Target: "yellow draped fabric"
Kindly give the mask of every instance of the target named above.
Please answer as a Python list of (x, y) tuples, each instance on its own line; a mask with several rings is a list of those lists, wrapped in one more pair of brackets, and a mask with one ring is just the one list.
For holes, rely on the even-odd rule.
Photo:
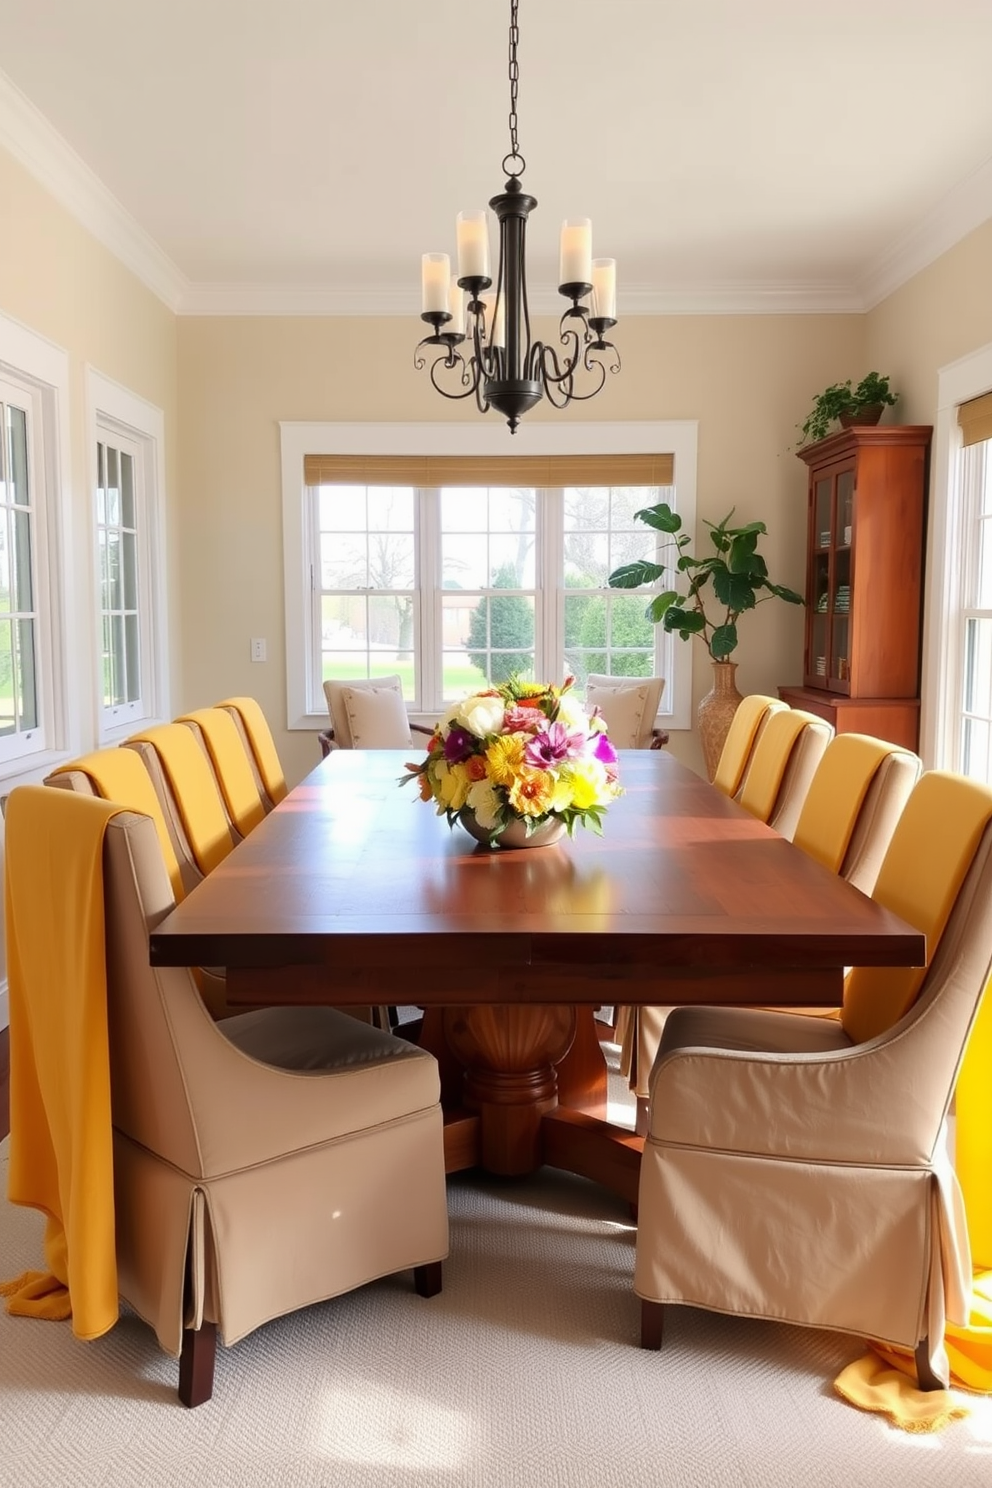
[(7, 807), (5, 900), (10, 1031), (10, 1156), (7, 1197), (14, 1203), (40, 1209), (47, 1217), (44, 1247), (48, 1272), (29, 1272), (1, 1286), (9, 1313), (59, 1319), (72, 1316), (73, 1332), (82, 1339), (99, 1338), (118, 1318), (113, 1186), (113, 1162), (105, 968), (102, 848), (107, 822), (122, 809), (117, 804), (38, 786), (24, 786), (12, 791)]
[(840, 873), (865, 798), (879, 767), (891, 752), (891, 746), (870, 736), (851, 733), (837, 736), (828, 746), (814, 776), (802, 808), (793, 839), (794, 843), (834, 873)]
[(234, 846), (220, 794), (210, 765), (192, 731), (181, 723), (171, 723), (134, 734), (128, 742), (145, 742), (155, 748), (170, 786), (197, 865), (202, 873), (207, 874), (224, 859)]
[(52, 774), (80, 771), (91, 781), (98, 796), (121, 807), (148, 815), (154, 821), (174, 896), (178, 902), (185, 896), (179, 866), (163, 811), (145, 766), (135, 751), (121, 748), (109, 748), (87, 755), (58, 768)]
[(784, 710), (769, 718), (753, 755), (740, 798), (741, 805), (760, 821), (768, 822), (773, 813), (793, 748), (803, 731), (809, 724), (809, 716), (799, 711)]
[(739, 789), (746, 765), (759, 728), (769, 709), (784, 710), (786, 705), (768, 696), (755, 694), (745, 697), (737, 708), (725, 741), (713, 781), (714, 786), (727, 796), (733, 797)]
[[(946, 1324), (944, 1344), (950, 1367), (950, 1387), (978, 1393), (992, 1393), (992, 991), (986, 986), (965, 1053), (955, 1092), (955, 1169), (962, 1190), (975, 1275), (969, 1325)], [(873, 1343), (872, 1352), (847, 1367), (834, 1383), (839, 1393), (857, 1407), (887, 1414), (894, 1424), (910, 1431), (935, 1431), (968, 1412), (968, 1406), (948, 1390), (921, 1392), (916, 1386), (915, 1362), (909, 1352)], [(931, 850), (943, 858), (946, 872), (950, 837), (971, 841), (969, 862), (989, 816), (989, 793), (977, 785), (970, 809), (940, 831), (931, 827)], [(949, 905), (942, 904), (935, 918), (937, 928), (926, 930), (930, 958), (948, 917)], [(907, 805), (908, 812), (929, 777), (925, 775)], [(920, 924), (905, 908), (896, 910), (913, 923)], [(913, 887), (902, 885), (902, 900)], [(894, 855), (891, 848), (885, 866)]]
[[(950, 807), (940, 785), (945, 773), (934, 771), (924, 774), (907, 802), (885, 857), (872, 897), (926, 935), (928, 960), (932, 958), (960, 886), (990, 815), (990, 796), (986, 787), (962, 779)], [(912, 1005), (926, 974), (926, 968), (855, 967), (846, 979), (841, 1020), (845, 1031), (855, 1043), (866, 1041), (889, 1029)]]
[(266, 718), (258, 702), (250, 697), (233, 697), (221, 701), (215, 706), (233, 710), (240, 716), (251, 745), (260, 774), (268, 796), (273, 803), (281, 801), (288, 792), (284, 774)]
[(244, 837), (264, 819), (266, 813), (241, 736), (230, 712), (220, 707), (196, 710), (182, 716), (179, 722), (193, 722), (201, 731), (231, 819)]

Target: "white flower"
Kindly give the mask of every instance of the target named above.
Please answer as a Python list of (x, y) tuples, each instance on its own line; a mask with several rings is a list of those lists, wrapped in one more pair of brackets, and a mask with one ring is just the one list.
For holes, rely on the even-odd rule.
[(472, 783), (467, 792), (466, 803), (474, 812), (479, 825), (485, 830), (489, 830), (496, 825), (499, 813), (500, 799), (495, 789), (487, 779)]
[(589, 718), (579, 700), (567, 692), (560, 698), (557, 720), (565, 725), (570, 732), (589, 732)]
[(451, 722), (454, 727), (460, 727), (480, 738), (484, 738), (488, 735), (498, 733), (501, 729), (505, 712), (504, 700), (498, 696), (473, 695), (463, 701), (452, 713)]

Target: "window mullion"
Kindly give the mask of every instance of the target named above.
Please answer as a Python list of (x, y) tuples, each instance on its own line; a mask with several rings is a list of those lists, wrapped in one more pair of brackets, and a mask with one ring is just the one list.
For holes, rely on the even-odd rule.
[(551, 488), (537, 492), (535, 577), (537, 585), (535, 675), (538, 680), (558, 683), (564, 679), (564, 594), (563, 585), (564, 563), (564, 488)]
[(415, 501), (417, 584), (418, 588), (416, 649), (418, 665), (417, 710), (426, 715), (431, 715), (439, 711), (441, 704), (441, 643), (440, 512), (440, 491), (436, 488), (417, 488)]

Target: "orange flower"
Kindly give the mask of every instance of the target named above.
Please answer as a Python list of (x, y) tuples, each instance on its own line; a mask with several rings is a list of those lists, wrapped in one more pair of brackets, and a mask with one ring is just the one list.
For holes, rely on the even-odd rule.
[(485, 758), (480, 755), (472, 755), (464, 762), (469, 778), (474, 782), (485, 779), (488, 774), (488, 770)]
[(512, 784), (509, 790), (509, 801), (512, 808), (521, 815), (530, 816), (541, 816), (551, 809), (554, 797), (555, 781), (551, 771), (526, 769)]

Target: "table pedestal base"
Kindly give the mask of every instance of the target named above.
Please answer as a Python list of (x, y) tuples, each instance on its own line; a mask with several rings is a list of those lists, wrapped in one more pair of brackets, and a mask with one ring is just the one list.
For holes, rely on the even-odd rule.
[(541, 1005), (480, 1005), (444, 1009), (443, 1028), (448, 1047), (464, 1069), (462, 1104), (480, 1116), (480, 1165), (490, 1172), (506, 1176), (519, 1176), (535, 1171), (544, 1161), (541, 1139), (541, 1119), (558, 1104), (558, 1081), (555, 1067), (565, 1056), (575, 1036), (575, 1010), (566, 1004)]

